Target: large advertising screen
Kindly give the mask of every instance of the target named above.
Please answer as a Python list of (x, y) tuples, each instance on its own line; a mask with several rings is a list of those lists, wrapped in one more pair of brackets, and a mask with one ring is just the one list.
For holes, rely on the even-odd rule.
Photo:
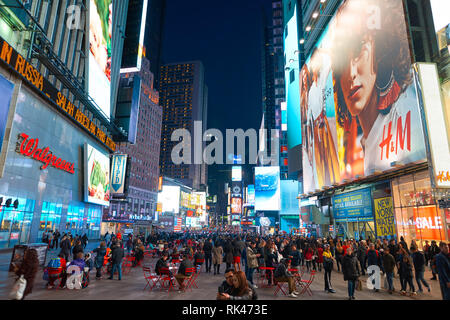
[(242, 212), (242, 198), (231, 198), (231, 213), (234, 214), (241, 214)]
[(424, 138), (418, 104), (418, 96), (411, 64), (410, 48), (402, 1), (398, 0), (347, 0), (340, 7), (301, 70), (300, 83), (301, 93), (300, 104), (302, 117), (304, 193), (314, 192), (325, 186), (330, 186), (363, 177), (375, 174), (414, 162), (424, 161), (426, 157)]
[(105, 206), (109, 206), (110, 194), (110, 157), (88, 144), (85, 144), (84, 151), (85, 163), (85, 201), (91, 203), (97, 204)]
[(248, 185), (247, 188), (247, 204), (251, 206), (254, 206), (255, 204), (255, 186), (253, 185)]
[(241, 181), (242, 179), (242, 167), (240, 166), (233, 166), (232, 169), (232, 181)]
[(158, 195), (158, 203), (162, 204), (162, 212), (165, 213), (171, 212), (174, 213), (179, 213), (180, 199), (180, 187), (178, 186), (163, 186), (162, 190)]
[(280, 167), (255, 167), (255, 211), (276, 211), (280, 210)]
[[(13, 83), (12, 83), (0, 75), (0, 95), (3, 99), (0, 99), (0, 155), (2, 152), (2, 146), (4, 138), (7, 123), (10, 104), (14, 87)], [(1, 178), (4, 169), (0, 166), (0, 176)]]
[(111, 77), (112, 23), (112, 0), (90, 0), (89, 29), (90, 50), (89, 55), (89, 86), (88, 90), (89, 94), (104, 113), (109, 118), (111, 113), (110, 98)]
[(291, 149), (301, 144), (302, 142), (302, 137), (296, 128), (300, 128), (301, 124), (300, 103), (299, 78), (299, 47), (298, 36), (297, 13), (297, 4), (293, 4), (293, 12), (286, 12), (286, 15), (293, 14), (285, 26), (284, 35), (285, 61), (285, 86), (287, 121), (287, 131), (288, 148)]
[(373, 219), (371, 188), (366, 188), (359, 190), (334, 196), (333, 199), (334, 217), (337, 222), (341, 222), (346, 221), (350, 222), (363, 221), (369, 221)]

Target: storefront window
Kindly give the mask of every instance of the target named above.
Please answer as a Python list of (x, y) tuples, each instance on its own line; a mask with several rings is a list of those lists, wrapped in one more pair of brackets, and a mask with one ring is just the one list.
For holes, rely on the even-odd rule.
[(72, 235), (81, 234), (84, 228), (83, 224), (84, 214), (85, 212), (84, 205), (81, 206), (77, 205), (69, 205), (68, 211), (67, 215), (66, 230), (72, 233)]
[(434, 240), (438, 242), (446, 240), (446, 231), (444, 227), (445, 217), (443, 211), (439, 209), (436, 203), (431, 186), (429, 176), (427, 171), (417, 173), (392, 180), (396, 221), (398, 234), (398, 238), (403, 236), (409, 247), (414, 239), (422, 250), (425, 242)]
[[(4, 205), (0, 207), (0, 248), (12, 248), (14, 245), (28, 242), (35, 201), (22, 198), (17, 198), (19, 204), (17, 208), (11, 207), (8, 208)], [(3, 196), (4, 199), (8, 197)]]
[(49, 202), (43, 202), (42, 210), (41, 214), (39, 231), (37, 240), (42, 242), (42, 236), (45, 231), (54, 231), (59, 228), (61, 220), (62, 208), (62, 204), (58, 204)]

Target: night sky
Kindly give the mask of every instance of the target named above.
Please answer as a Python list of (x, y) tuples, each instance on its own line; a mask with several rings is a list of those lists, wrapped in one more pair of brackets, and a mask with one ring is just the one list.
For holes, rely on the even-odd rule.
[[(262, 76), (261, 72), (263, 11), (270, 15), (271, 0), (232, 0), (222, 1), (200, 0), (167, 0), (163, 40), (163, 64), (167, 63), (199, 60), (203, 62), (205, 69), (205, 82), (209, 89), (208, 110), (208, 128), (217, 128), (225, 135), (225, 130), (241, 128), (245, 130), (250, 128), (259, 129), (262, 115)], [(219, 179), (218, 183), (226, 182), (223, 171), (227, 166), (214, 165), (209, 167), (209, 177)], [(244, 175), (252, 179), (250, 166), (246, 166)], [(210, 184), (210, 192), (214, 193), (215, 186)]]

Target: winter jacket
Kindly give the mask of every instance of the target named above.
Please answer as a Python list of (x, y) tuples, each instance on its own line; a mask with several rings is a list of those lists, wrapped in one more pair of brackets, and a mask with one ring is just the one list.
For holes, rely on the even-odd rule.
[(122, 247), (117, 246), (112, 249), (112, 253), (111, 262), (114, 264), (119, 264), (121, 263), (124, 256), (124, 251)]
[(233, 247), (231, 243), (232, 242), (227, 242), (224, 247), (225, 257), (225, 262), (228, 264), (232, 264), (233, 262)]
[(401, 278), (413, 278), (413, 264), (410, 258), (408, 256), (408, 261), (406, 262), (403, 261), (403, 258), (399, 263), (400, 267), (399, 269), (399, 273)]
[(217, 264), (219, 265), (222, 264), (223, 260), (223, 250), (221, 246), (217, 246), (219, 247), (214, 247), (212, 250), (212, 262), (214, 265)]
[(382, 260), (383, 262), (383, 267), (385, 271), (389, 273), (394, 272), (394, 269), (396, 264), (394, 256), (389, 253), (388, 255), (386, 252), (383, 256)]
[(203, 250), (205, 254), (205, 256), (211, 256), (213, 247), (212, 248), (212, 244), (208, 241), (204, 244), (203, 249)]
[(359, 265), (358, 261), (354, 255), (348, 255), (348, 254), (343, 257), (342, 268), (344, 279), (344, 281), (355, 280), (357, 280), (360, 275)]
[(247, 250), (247, 262), (248, 268), (257, 268), (258, 266), (258, 261), (256, 255), (256, 254), (251, 247), (248, 247)]
[(289, 255), (292, 256), (291, 260), (291, 264), (293, 267), (297, 267), (300, 263), (301, 259), (301, 255), (299, 250), (295, 250), (290, 252)]
[(378, 256), (378, 251), (376, 250), (368, 250), (367, 253), (367, 258), (368, 266), (375, 265), (379, 265)]
[(291, 277), (292, 275), (288, 270), (285, 264), (284, 263), (280, 263), (276, 269), (275, 268), (274, 274), (274, 278), (278, 278)]
[(425, 270), (425, 257), (423, 253), (418, 251), (417, 251), (413, 253), (412, 254), (411, 256), (413, 261), (414, 267), (414, 269), (419, 272)]
[(103, 265), (104, 261), (104, 257), (106, 254), (106, 248), (99, 247), (99, 248), (94, 249), (93, 252), (96, 253), (95, 262), (95, 267), (97, 268), (101, 268)]

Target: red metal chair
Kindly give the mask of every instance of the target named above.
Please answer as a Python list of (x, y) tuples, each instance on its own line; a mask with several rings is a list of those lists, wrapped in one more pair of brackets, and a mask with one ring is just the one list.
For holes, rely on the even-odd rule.
[(289, 291), (289, 287), (288, 282), (279, 282), (275, 280), (274, 281), (276, 282), (276, 286), (274, 292), (275, 297), (280, 291), (281, 293), (282, 291), (283, 295), (287, 296)]
[(205, 260), (203, 259), (195, 259), (195, 261), (194, 265), (196, 266), (200, 266), (199, 270), (201, 270), (201, 266), (202, 266)]
[(160, 277), (154, 273), (150, 267), (142, 267), (144, 275), (144, 277), (147, 283), (145, 287), (144, 286), (144, 291), (148, 286), (150, 287), (150, 291), (152, 291), (154, 287), (156, 287), (159, 282), (159, 279)]
[(130, 273), (132, 267), (135, 260), (135, 257), (134, 257), (130, 255), (126, 255), (122, 267), (122, 273), (125, 274), (129, 274), (129, 271)]
[(302, 291), (300, 291), (300, 294), (304, 294), (306, 291), (311, 297), (313, 294), (310, 288), (310, 287), (314, 280), (315, 279), (316, 271), (312, 270), (310, 274), (310, 276), (308, 280), (303, 280), (301, 279), (299, 283), (302, 287)]
[(175, 290), (174, 286), (173, 285), (173, 278), (169, 269), (170, 268), (160, 268), (159, 273), (160, 271), (159, 282), (163, 288), (161, 289), (167, 289), (169, 293), (171, 290)]
[(194, 268), (194, 273), (192, 274), (189, 286), (191, 287), (194, 286), (196, 288), (198, 288), (196, 281), (199, 274), (200, 273), (198, 268)]
[[(262, 288), (267, 288), (272, 286), (274, 282), (273, 279), (273, 273), (275, 269), (276, 268), (268, 267), (259, 267), (260, 273), (259, 272), (258, 282), (258, 286)], [(265, 285), (265, 281), (269, 279), (269, 277), (270, 277), (272, 285), (266, 284)]]
[(194, 268), (186, 268), (185, 272), (190, 275), (191, 276), (184, 281), (187, 281), (185, 285), (185, 289), (190, 289), (192, 292), (192, 282), (196, 274), (196, 268), (192, 267)]

